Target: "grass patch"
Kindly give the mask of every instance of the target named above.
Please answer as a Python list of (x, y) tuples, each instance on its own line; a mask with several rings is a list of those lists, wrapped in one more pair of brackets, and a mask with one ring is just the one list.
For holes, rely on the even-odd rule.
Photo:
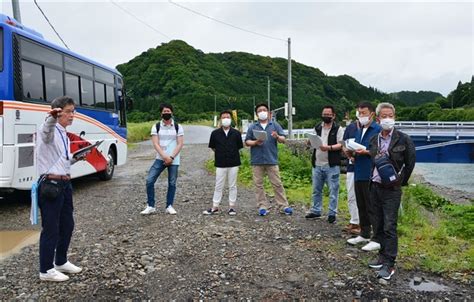
[[(474, 268), (474, 249), (473, 245), (474, 233), (474, 204), (468, 205), (453, 205), (446, 199), (436, 194), (427, 187), (422, 185), (413, 185), (403, 188), (402, 203), (398, 224), (399, 244), (399, 251), (398, 264), (407, 269), (420, 269), (431, 272), (449, 275), (453, 273), (463, 273), (467, 281)], [(279, 159), (281, 176), (290, 204), (296, 204), (310, 206), (312, 193), (311, 166), (309, 158), (295, 156), (288, 147), (279, 144)], [(242, 164), (239, 170), (239, 182), (246, 186), (253, 186), (252, 173), (249, 150), (245, 149), (241, 153)], [(345, 182), (345, 175), (341, 173), (339, 192), (339, 218), (349, 220)], [(327, 210), (328, 202), (328, 190), (326, 185), (324, 189), (323, 208)], [(207, 170), (214, 171), (213, 159), (206, 163)], [(265, 179), (265, 186), (266, 191), (273, 194), (269, 181)]]
[(127, 126), (127, 141), (130, 143), (134, 143), (146, 140), (150, 138), (151, 129), (154, 124), (157, 122), (151, 121), (147, 122), (137, 123), (128, 123)]

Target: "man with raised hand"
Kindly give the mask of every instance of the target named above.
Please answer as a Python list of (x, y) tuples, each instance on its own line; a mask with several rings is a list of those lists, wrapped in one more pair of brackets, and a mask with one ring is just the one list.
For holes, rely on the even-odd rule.
[(292, 216), (293, 210), (289, 205), (286, 196), (285, 190), (281, 181), (278, 163), (278, 154), (277, 143), (285, 143), (286, 141), (282, 128), (276, 121), (272, 121), (269, 112), (268, 104), (262, 103), (255, 106), (255, 111), (258, 117), (258, 121), (249, 126), (245, 140), (246, 145), (250, 147), (251, 158), (251, 162), (253, 173), (253, 180), (255, 185), (256, 197), (259, 209), (258, 214), (265, 217), (269, 212), (269, 204), (265, 194), (263, 181), (265, 175), (267, 175), (275, 193), (275, 200), (281, 213)]
[(70, 142), (65, 129), (73, 123), (75, 112), (75, 103), (73, 99), (66, 96), (55, 98), (51, 103), (51, 109), (44, 124), (40, 126), (37, 133), (36, 146), (37, 170), (40, 177), (38, 192), (38, 204), (41, 213), (42, 225), (39, 248), (40, 268), (40, 280), (59, 282), (70, 279), (66, 274), (76, 274), (83, 270), (68, 261), (67, 254), (74, 228), (72, 186), (70, 181), (71, 177), (71, 165), (85, 157), (74, 158), (70, 151)]

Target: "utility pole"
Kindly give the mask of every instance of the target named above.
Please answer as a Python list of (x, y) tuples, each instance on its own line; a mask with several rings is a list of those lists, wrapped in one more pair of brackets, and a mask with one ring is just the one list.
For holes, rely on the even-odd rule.
[(292, 103), (292, 88), (291, 73), (292, 75), (291, 68), (291, 38), (288, 38), (288, 114), (288, 133), (289, 139), (293, 139), (292, 126), (293, 128), (292, 122), (293, 124), (292, 117), (293, 108)]
[(251, 113), (252, 111), (253, 120), (255, 120), (255, 96), (253, 96), (253, 107)]
[(216, 93), (214, 96), (214, 113), (213, 124), (215, 128), (217, 125), (217, 118), (216, 103)]
[(270, 100), (270, 80), (268, 75), (267, 77), (267, 104), (268, 102), (269, 111), (271, 111)]
[(12, 4), (13, 16), (17, 21), (21, 23), (22, 22), (21, 19), (20, 10), (19, 1), (17, 0), (12, 0)]

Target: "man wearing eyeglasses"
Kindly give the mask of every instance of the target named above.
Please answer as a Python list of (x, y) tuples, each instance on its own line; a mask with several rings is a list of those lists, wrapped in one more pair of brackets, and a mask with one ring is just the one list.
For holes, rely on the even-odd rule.
[(72, 189), (70, 178), (71, 167), (78, 159), (73, 157), (70, 151), (70, 142), (65, 129), (73, 123), (75, 111), (75, 104), (72, 98), (64, 96), (53, 99), (48, 116), (37, 132), (36, 147), (37, 169), (40, 176), (38, 203), (41, 212), (42, 226), (39, 249), (40, 267), (40, 280), (60, 282), (70, 279), (66, 274), (80, 273), (82, 269), (69, 262), (67, 258), (67, 253), (74, 227)]

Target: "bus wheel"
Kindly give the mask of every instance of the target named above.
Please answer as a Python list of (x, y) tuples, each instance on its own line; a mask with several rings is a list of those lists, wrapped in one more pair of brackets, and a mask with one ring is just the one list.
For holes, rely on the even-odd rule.
[(107, 160), (108, 161), (107, 166), (105, 170), (98, 173), (98, 177), (102, 180), (104, 180), (104, 181), (112, 179), (114, 173), (115, 163), (115, 155), (113, 149), (109, 149)]

